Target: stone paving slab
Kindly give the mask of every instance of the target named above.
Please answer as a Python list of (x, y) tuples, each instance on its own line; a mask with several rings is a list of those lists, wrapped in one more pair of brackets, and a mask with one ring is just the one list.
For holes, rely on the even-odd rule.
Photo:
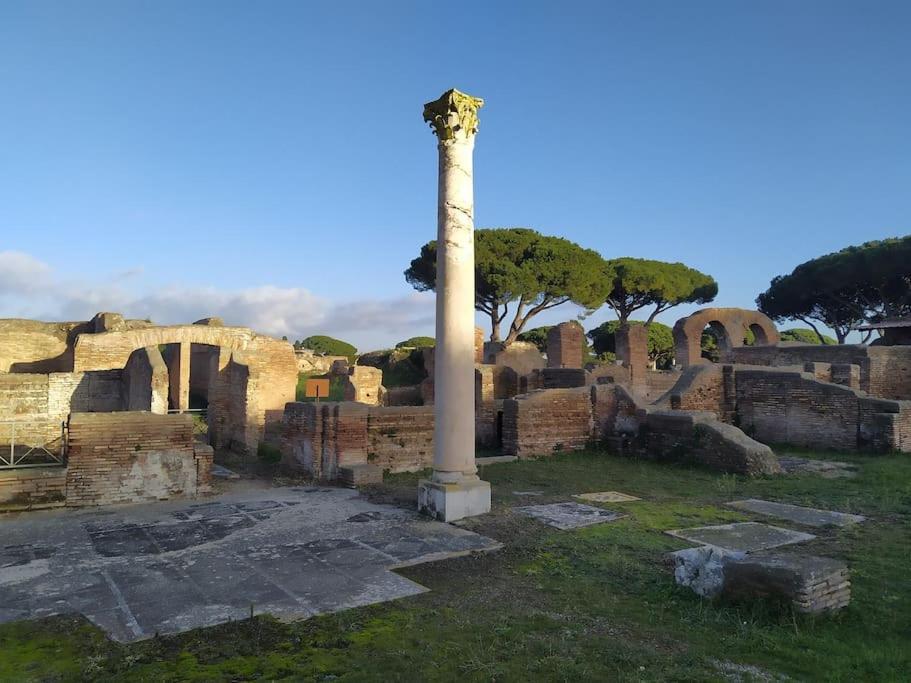
[(90, 510), (39, 511), (0, 518), (0, 623), (78, 611), (121, 643), (212, 625), (265, 613), (292, 620), (422, 593), (426, 588), (389, 571), (397, 567), (499, 548), (501, 544), (464, 529), (424, 518), (411, 511), (369, 503), (352, 490), (320, 487), (283, 487), (231, 493), (206, 502), (178, 501)]
[(669, 535), (703, 545), (715, 546), (728, 550), (748, 553), (816, 539), (814, 535), (755, 522), (746, 522), (666, 531)]
[(842, 478), (852, 478), (857, 476), (858, 466), (850, 463), (839, 461), (831, 461), (812, 459), (803, 457), (788, 453), (783, 453), (778, 456), (780, 466), (786, 474), (813, 474), (827, 479)]
[(864, 521), (866, 517), (859, 515), (812, 508), (757, 499), (747, 499), (727, 503), (726, 505), (733, 508), (765, 515), (782, 519), (806, 526), (817, 527), (846, 526)]
[(601, 508), (572, 502), (559, 503), (519, 507), (515, 509), (522, 514), (532, 517), (548, 525), (561, 530), (566, 530), (579, 528), (616, 520), (625, 515)]
[(592, 502), (604, 503), (621, 502), (629, 502), (642, 500), (640, 498), (616, 491), (607, 491), (603, 492), (597, 492), (581, 494), (577, 494), (572, 497)]

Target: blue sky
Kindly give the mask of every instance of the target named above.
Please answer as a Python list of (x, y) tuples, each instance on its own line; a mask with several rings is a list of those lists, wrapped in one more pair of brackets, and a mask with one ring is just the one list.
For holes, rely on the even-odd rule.
[[(169, 323), (214, 314), (276, 334), (327, 333), (353, 340), (363, 351), (433, 330), (432, 297), (413, 293), (401, 273), (435, 229), (436, 141), (421, 119), (422, 104), (453, 86), (486, 99), (475, 154), (476, 224), (480, 227), (524, 225), (572, 239), (609, 257), (629, 255), (683, 261), (715, 276), (721, 287), (717, 305), (749, 307), (771, 278), (814, 256), (854, 243), (911, 232), (911, 2), (458, 2), (81, 2), (3, 1), (0, 13), (0, 317), (81, 318), (105, 308)], [(540, 322), (572, 318), (578, 310), (567, 307)], [(604, 308), (586, 326), (612, 317)], [(678, 308), (663, 318), (668, 323), (688, 311)]]

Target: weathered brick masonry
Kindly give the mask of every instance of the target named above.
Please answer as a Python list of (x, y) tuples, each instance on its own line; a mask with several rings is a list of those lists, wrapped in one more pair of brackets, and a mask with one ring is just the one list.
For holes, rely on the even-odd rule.
[[(852, 387), (858, 376), (857, 365), (844, 363), (825, 364), (817, 362), (808, 364), (813, 373), (790, 367), (707, 365), (688, 368), (675, 386), (657, 405), (661, 408), (710, 411), (724, 422), (735, 423), (759, 441), (835, 450), (911, 451), (911, 444), (905, 435), (905, 426), (911, 418), (911, 402), (876, 398)], [(832, 379), (839, 380), (845, 384), (832, 383)]]
[(68, 506), (84, 506), (166, 499), (177, 496), (193, 496), (209, 491), (212, 449), (205, 444), (194, 442), (192, 419), (189, 415), (159, 415), (141, 412), (115, 413), (73, 413), (69, 420), (69, 444), (66, 483), (66, 502)]
[(17, 469), (0, 469), (0, 511), (9, 511), (64, 506), (65, 502), (66, 482), (66, 468), (61, 467), (44, 467)]
[(752, 439), (735, 427), (721, 422), (710, 412), (657, 410), (638, 399), (633, 392), (620, 384), (602, 384), (578, 389), (540, 391), (506, 401), (504, 405), (504, 453), (524, 457), (548, 455), (558, 451), (579, 449), (591, 442), (604, 444), (616, 439), (626, 443), (624, 451), (644, 457), (679, 462), (696, 462), (722, 471), (749, 474), (766, 474), (779, 472), (778, 461), (768, 447)]
[(831, 376), (822, 378), (836, 381), (831, 375), (840, 373), (833, 366), (856, 365), (859, 369), (859, 388), (872, 396), (901, 400), (911, 400), (911, 346), (817, 345), (782, 343), (775, 346), (757, 347), (743, 347), (733, 350), (733, 361), (737, 364), (771, 366), (793, 366), (803, 368), (807, 362), (828, 364)]
[(592, 438), (592, 411), (590, 387), (534, 391), (505, 401), (503, 411), (503, 453), (520, 457), (531, 457), (561, 451), (582, 449)]
[(282, 447), (286, 464), (303, 470), (318, 479), (334, 480), (342, 467), (369, 463), (390, 472), (416, 471), (432, 465), (433, 455), (433, 406), (398, 406), (392, 407), (372, 406), (351, 402), (308, 403), (294, 402), (286, 406), (283, 422)]

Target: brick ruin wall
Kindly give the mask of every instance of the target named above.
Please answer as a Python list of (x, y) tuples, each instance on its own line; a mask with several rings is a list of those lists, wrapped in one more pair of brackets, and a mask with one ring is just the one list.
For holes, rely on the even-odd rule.
[(588, 386), (569, 389), (552, 389), (531, 392), (505, 401), (503, 411), (503, 453), (521, 458), (537, 456), (567, 450), (576, 450), (584, 448), (592, 438), (592, 417), (591, 390)]
[[(49, 450), (59, 450), (63, 423), (71, 411), (90, 412), (118, 411), (123, 409), (123, 391), (122, 372), (118, 370), (77, 373), (11, 374), (0, 373), (0, 423), (17, 422), (15, 430), (17, 442), (32, 445), (43, 445), (53, 442)], [(7, 445), (12, 434), (12, 427), (8, 424), (0, 424), (0, 447)]]
[(64, 506), (66, 499), (66, 470), (62, 467), (39, 467), (37, 468), (9, 469), (0, 469), (0, 512)]
[(507, 400), (504, 404), (504, 453), (521, 457), (546, 456), (560, 451), (580, 449), (591, 443), (608, 444), (616, 440), (626, 445), (622, 451), (643, 457), (680, 462), (694, 462), (723, 471), (754, 475), (778, 472), (779, 466), (771, 449), (749, 437), (736, 427), (718, 421), (711, 413), (690, 411), (662, 411), (647, 405), (630, 390), (620, 384), (602, 384), (578, 389), (545, 390)]
[(733, 350), (733, 361), (739, 364), (784, 367), (790, 366), (803, 368), (807, 363), (827, 364), (831, 367), (855, 365), (859, 368), (859, 388), (872, 396), (898, 400), (911, 400), (911, 347), (892, 346), (834, 345), (814, 345), (791, 343), (781, 343), (774, 346), (759, 346), (741, 347)]
[(569, 321), (554, 326), (548, 331), (546, 344), (547, 352), (547, 368), (582, 368), (583, 354), (585, 347), (585, 335), (584, 330), (580, 324), (573, 321)]
[(643, 325), (621, 326), (616, 333), (616, 357), (629, 372), (629, 384), (632, 389), (643, 396), (648, 392), (647, 375), (649, 367), (648, 348), (648, 329)]
[(66, 478), (66, 506), (87, 506), (159, 500), (180, 496), (195, 496), (209, 491), (212, 450), (208, 445), (194, 442), (192, 418), (188, 415), (161, 415), (139, 412), (115, 413), (73, 413), (68, 421), (69, 445)]
[(168, 369), (157, 346), (143, 349), (138, 349), (131, 354), (122, 374), (123, 379), (124, 409), (132, 411), (148, 411), (160, 414), (166, 413), (168, 408), (169, 376)]
[(318, 479), (332, 480), (338, 477), (340, 467), (369, 463), (391, 472), (417, 471), (431, 465), (433, 458), (433, 406), (405, 406), (391, 407), (371, 406), (350, 402), (307, 403), (294, 401), (285, 407), (281, 444), (285, 464), (302, 470)]
[(771, 368), (738, 369), (735, 373), (737, 414), (741, 427), (761, 441), (835, 450), (911, 451), (911, 442), (903, 438), (903, 426), (911, 417), (911, 402), (878, 399), (852, 388), (818, 380), (808, 373), (779, 371)]
[(354, 401), (371, 405), (379, 405), (383, 403), (385, 389), (382, 385), (383, 375), (381, 369), (369, 366), (352, 366), (343, 378), (344, 401)]
[[(911, 452), (911, 444), (905, 436), (905, 425), (911, 418), (911, 402), (872, 397), (852, 386), (857, 383), (861, 371), (856, 365), (837, 363), (828, 366), (811, 364), (817, 375), (792, 367), (709, 365), (690, 367), (683, 374), (675, 387), (656, 404), (657, 408), (684, 410), (709, 411), (725, 422), (738, 424), (746, 433), (765, 443), (775, 443), (814, 448), (839, 450), (900, 451)], [(832, 383), (832, 378), (841, 380), (843, 384)]]

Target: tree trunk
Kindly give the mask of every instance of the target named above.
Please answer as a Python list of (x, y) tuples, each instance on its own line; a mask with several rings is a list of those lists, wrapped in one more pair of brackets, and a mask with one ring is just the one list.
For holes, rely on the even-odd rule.
[(500, 326), (499, 307), (495, 307), (490, 313), (491, 325), (491, 329), (490, 342), (500, 342)]

